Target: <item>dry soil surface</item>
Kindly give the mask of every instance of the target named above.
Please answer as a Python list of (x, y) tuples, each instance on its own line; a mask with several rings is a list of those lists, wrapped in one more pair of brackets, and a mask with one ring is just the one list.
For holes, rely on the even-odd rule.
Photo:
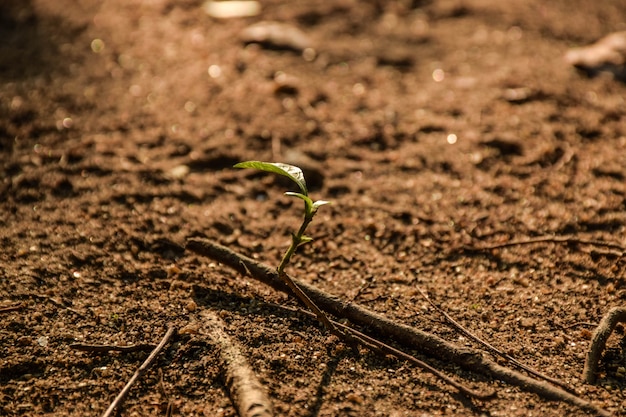
[[(456, 380), (483, 391), (497, 390), (497, 399), (472, 401), (417, 367), (363, 350), (358, 355), (326, 332), (315, 320), (282, 308), (297, 302), (220, 264), (184, 250), (186, 238), (204, 236), (267, 264), (277, 265), (301, 214), (301, 203), (283, 194), (290, 186), (267, 174), (231, 168), (234, 163), (251, 159), (292, 163), (304, 168), (313, 198), (333, 201), (321, 209), (308, 231), (315, 241), (301, 248), (288, 272), (335, 295), (465, 347), (483, 348), (450, 326), (420, 294), (419, 288), (467, 329), (522, 362), (570, 385), (581, 397), (617, 415), (626, 412), (626, 363), (620, 331), (610, 338), (595, 386), (582, 383), (581, 374), (591, 334), (603, 315), (626, 298), (626, 120), (626, 86), (607, 74), (591, 77), (570, 67), (563, 58), (567, 50), (626, 28), (626, 2), (574, 0), (304, 1), (263, 0), (258, 16), (217, 20), (207, 14), (199, 0), (8, 0), (0, 8), (0, 415), (100, 416), (149, 353), (83, 352), (71, 347), (76, 344), (156, 345), (171, 322), (178, 333), (132, 390), (119, 415), (175, 415), (188, 416), (235, 416), (214, 345), (201, 315), (210, 309), (219, 315), (266, 388), (279, 416), (402, 416), (407, 415), (546, 416), (583, 415), (580, 409), (409, 350)], [(246, 28), (260, 21), (281, 23), (302, 33), (252, 42)], [(556, 239), (473, 252), (469, 247), (505, 244), (540, 237)]]

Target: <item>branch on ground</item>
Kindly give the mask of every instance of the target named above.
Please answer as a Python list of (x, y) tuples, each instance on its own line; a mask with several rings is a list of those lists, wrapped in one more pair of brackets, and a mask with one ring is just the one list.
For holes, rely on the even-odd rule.
[(24, 304), (22, 303), (18, 303), (18, 304), (0, 307), (0, 313), (3, 313), (15, 311), (22, 309), (24, 306)]
[(125, 400), (133, 384), (147, 372), (154, 362), (157, 356), (175, 332), (175, 328), (170, 324), (166, 333), (160, 342), (133, 375), (122, 390), (116, 397), (101, 417), (108, 417), (112, 416), (115, 410), (120, 408)]
[[(425, 362), (413, 356), (399, 350), (379, 340), (358, 331), (348, 326), (333, 320), (330, 321), (343, 332), (351, 335), (352, 340), (356, 340), (374, 352), (389, 355), (401, 360), (404, 360), (432, 374), (446, 383), (454, 387), (461, 393), (467, 396), (480, 400), (489, 400), (496, 397), (496, 391), (491, 391), (486, 393), (482, 393), (471, 389), (464, 385), (457, 382)], [(315, 314), (309, 311), (298, 309), (298, 312), (316, 318)]]
[(209, 337), (219, 350), (222, 366), (225, 373), (226, 384), (232, 401), (240, 417), (273, 417), (272, 404), (263, 386), (257, 377), (235, 341), (229, 337), (225, 330), (225, 323), (212, 311), (203, 311), (201, 315)]
[(586, 357), (583, 373), (583, 378), (588, 384), (593, 384), (596, 380), (598, 364), (609, 337), (614, 330), (617, 324), (626, 322), (626, 307), (614, 307), (605, 315), (594, 332)]
[(564, 382), (541, 373), (520, 362), (508, 354), (501, 351), (491, 344), (483, 340), (471, 332), (455, 320), (445, 311), (433, 302), (429, 297), (422, 289), (418, 287), (418, 290), (423, 298), (455, 328), (466, 336), (483, 346), (493, 353), (505, 359), (519, 368), (536, 377), (544, 380), (561, 387), (568, 391), (573, 392), (575, 391)]
[[(598, 407), (586, 400), (545, 381), (538, 380), (512, 369), (500, 365), (479, 350), (459, 347), (437, 336), (394, 321), (354, 303), (346, 302), (311, 285), (292, 278), (301, 289), (324, 311), (337, 317), (347, 319), (351, 322), (369, 329), (372, 333), (394, 339), (408, 348), (419, 350), (430, 356), (449, 363), (454, 363), (468, 370), (486, 375), (497, 380), (503, 381), (539, 395), (544, 399), (565, 402), (600, 416), (609, 416), (608, 411)], [(244, 275), (249, 275), (253, 278), (279, 291), (293, 295), (283, 281), (279, 279), (277, 272), (268, 266), (242, 255), (238, 254), (223, 246), (202, 238), (189, 238), (186, 249), (224, 264)]]
[(464, 249), (468, 251), (485, 251), (499, 249), (508, 247), (544, 243), (564, 243), (572, 245), (586, 245), (606, 248), (613, 251), (612, 253), (605, 253), (608, 255), (624, 256), (626, 253), (626, 247), (616, 243), (597, 240), (592, 240), (584, 239), (572, 236), (557, 236), (552, 235), (548, 236), (539, 236), (516, 240), (511, 240), (506, 242), (477, 246), (465, 246)]

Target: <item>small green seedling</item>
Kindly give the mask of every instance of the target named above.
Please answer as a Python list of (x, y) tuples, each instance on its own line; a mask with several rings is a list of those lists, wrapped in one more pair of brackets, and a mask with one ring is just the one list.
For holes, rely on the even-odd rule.
[(282, 163), (274, 163), (255, 161), (246, 161), (234, 165), (235, 168), (251, 168), (284, 176), (290, 179), (298, 185), (300, 192), (286, 192), (285, 194), (289, 196), (298, 198), (304, 201), (304, 216), (303, 221), (298, 231), (292, 235), (292, 240), (291, 244), (285, 253), (277, 269), (277, 273), (280, 278), (304, 304), (314, 312), (322, 323), (326, 326), (328, 330), (339, 335), (343, 335), (331, 322), (326, 316), (286, 273), (285, 269), (299, 246), (312, 241), (312, 238), (306, 235), (305, 232), (320, 207), (330, 203), (324, 200), (314, 201), (309, 197), (305, 179), (302, 171), (299, 167)]

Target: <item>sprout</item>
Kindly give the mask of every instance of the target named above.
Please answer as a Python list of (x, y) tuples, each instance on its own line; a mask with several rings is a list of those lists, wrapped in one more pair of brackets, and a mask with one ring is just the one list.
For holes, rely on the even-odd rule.
[(338, 335), (344, 335), (332, 323), (326, 316), (295, 283), (285, 272), (285, 268), (298, 247), (313, 240), (313, 239), (305, 234), (306, 229), (313, 219), (319, 207), (330, 203), (324, 200), (313, 201), (309, 196), (303, 172), (299, 167), (282, 163), (274, 163), (255, 161), (246, 161), (234, 165), (235, 168), (251, 168), (280, 175), (288, 178), (298, 185), (300, 192), (286, 192), (285, 194), (289, 196), (301, 199), (304, 203), (304, 216), (302, 224), (295, 234), (292, 233), (292, 240), (291, 244), (285, 253), (277, 269), (278, 274), (280, 278), (304, 304), (312, 310), (326, 327), (331, 332)]

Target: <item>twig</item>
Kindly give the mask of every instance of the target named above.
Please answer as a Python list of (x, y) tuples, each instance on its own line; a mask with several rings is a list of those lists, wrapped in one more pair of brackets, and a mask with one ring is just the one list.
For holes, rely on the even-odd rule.
[(66, 305), (61, 301), (51, 296), (47, 296), (36, 294), (32, 294), (30, 295), (36, 298), (48, 301), (57, 307), (64, 309), (73, 313), (83, 318), (85, 318), (85, 314), (82, 313), (73, 308)]
[[(333, 329), (332, 333), (339, 337), (342, 340), (354, 347), (359, 344), (375, 352), (391, 355), (409, 362), (434, 375), (455, 388), (460, 392), (470, 397), (480, 400), (486, 400), (494, 398), (496, 396), (495, 392), (482, 393), (474, 390), (462, 384), (457, 382), (425, 362), (413, 356), (399, 350), (385, 343), (324, 316), (328, 321), (328, 325), (324, 322), (327, 329)], [(242, 257), (238, 264), (242, 269), (245, 275), (258, 279), (250, 268), (248, 260)], [(316, 311), (310, 311), (299, 309), (299, 311), (311, 317), (314, 317), (321, 321), (320, 317)], [(291, 291), (293, 286), (278, 276), (279, 281), (286, 286), (285, 292)], [(293, 282), (293, 278), (289, 277), (289, 280)], [(310, 298), (306, 293), (305, 297)], [(293, 283), (297, 286), (302, 285)], [(272, 272), (277, 275), (278, 273)]]
[[(484, 394), (471, 389), (457, 382), (425, 362), (413, 356), (399, 350), (385, 343), (356, 330), (337, 321), (331, 320), (333, 324), (344, 332), (349, 333), (356, 339), (362, 341), (365, 346), (376, 352), (387, 354), (406, 361), (413, 364), (426, 371), (434, 375), (467, 396), (480, 400), (488, 400), (496, 397), (495, 390)], [(316, 317), (312, 312), (301, 309), (297, 309), (297, 311), (310, 317)], [(279, 307), (292, 310), (280, 305)]]
[[(288, 287), (292, 294), (307, 307), (314, 312), (319, 321), (323, 324), (328, 331), (341, 338), (349, 339), (349, 336), (340, 332), (337, 328), (321, 309), (310, 298), (283, 270), (277, 275)], [(352, 343), (355, 341), (350, 341), (348, 342)]]
[[(546, 399), (566, 402), (600, 416), (610, 416), (608, 412), (584, 399), (544, 381), (538, 380), (511, 369), (499, 365), (480, 351), (467, 348), (461, 348), (437, 336), (388, 319), (357, 304), (343, 301), (308, 284), (298, 280), (294, 280), (301, 289), (323, 310), (338, 317), (345, 318), (358, 325), (364, 326), (377, 334), (393, 338), (404, 345), (413, 349), (420, 349), (425, 353), (448, 363), (454, 363), (466, 369), (484, 374), (520, 387), (527, 391), (535, 393)], [(189, 238), (186, 249), (220, 262), (244, 274), (248, 270), (253, 278), (277, 290), (290, 294), (289, 288), (279, 279), (275, 270), (261, 263), (232, 251), (226, 247), (201, 238)]]
[(597, 327), (598, 325), (598, 323), (585, 322), (577, 322), (567, 325), (561, 325), (560, 327), (564, 330), (566, 330), (581, 326), (590, 327)]
[(130, 379), (122, 390), (113, 401), (105, 412), (101, 417), (110, 417), (116, 408), (120, 407), (122, 405), (132, 386), (152, 365), (155, 359), (159, 353), (168, 342), (175, 331), (174, 325), (169, 325), (166, 333), (158, 345), (154, 349)]
[(127, 346), (107, 345), (100, 345), (84, 344), (76, 343), (69, 346), (71, 349), (88, 352), (99, 353), (114, 352), (112, 351), (126, 353), (141, 351), (148, 351), (154, 349), (156, 345), (148, 344), (143, 344)]
[(22, 303), (18, 303), (18, 304), (6, 306), (0, 308), (0, 313), (3, 313), (15, 311), (19, 310), (24, 307), (24, 304)]
[(597, 240), (591, 240), (583, 239), (571, 236), (539, 236), (524, 239), (516, 240), (488, 245), (480, 246), (465, 246), (464, 249), (471, 251), (481, 251), (490, 250), (514, 246), (542, 243), (556, 243), (579, 244), (604, 247), (619, 251), (622, 256), (626, 253), (626, 247), (616, 243)]
[(273, 417), (272, 404), (263, 387), (237, 345), (226, 333), (223, 321), (213, 311), (203, 311), (201, 314), (208, 329), (209, 336), (219, 350), (222, 364), (225, 371), (227, 388), (232, 401), (240, 417)]
[(622, 323), (626, 322), (626, 307), (614, 307), (605, 315), (594, 332), (587, 354), (583, 372), (583, 378), (587, 383), (592, 384), (595, 382), (598, 365), (601, 355), (606, 345), (606, 342), (618, 323)]
[(159, 386), (161, 390), (161, 395), (162, 393), (163, 397), (167, 399), (167, 404), (168, 402), (166, 409), (165, 417), (171, 417), (172, 414), (174, 410), (174, 404), (172, 400), (170, 399), (166, 389), (163, 377), (163, 373), (162, 368), (158, 368), (159, 382)]
[(421, 288), (417, 287), (418, 290), (424, 299), (454, 327), (466, 336), (487, 348), (491, 352), (505, 359), (519, 368), (539, 378), (559, 386), (568, 391), (573, 392), (575, 391), (564, 382), (541, 373), (520, 362), (511, 356), (503, 352), (484, 340), (475, 335), (459, 323), (440, 307), (435, 304)]

